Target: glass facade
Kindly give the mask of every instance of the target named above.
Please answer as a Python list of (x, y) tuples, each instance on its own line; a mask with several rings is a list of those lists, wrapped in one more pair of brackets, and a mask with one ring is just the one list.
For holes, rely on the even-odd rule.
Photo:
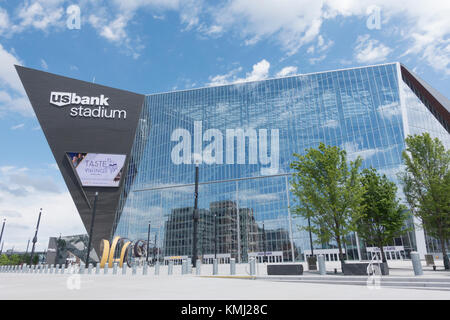
[[(151, 224), (151, 241), (160, 260), (192, 255), (195, 164), (192, 165), (190, 152), (196, 153), (203, 149), (203, 161), (199, 165), (199, 195), (198, 254), (205, 259), (214, 255), (244, 262), (252, 255), (278, 256), (284, 261), (302, 261), (306, 250), (310, 250), (309, 234), (298, 229), (307, 222), (291, 214), (296, 202), (290, 191), (291, 163), (294, 159), (293, 153), (304, 153), (305, 149), (318, 146), (319, 142), (342, 147), (347, 151), (349, 160), (363, 157), (363, 167), (374, 167), (396, 181), (396, 174), (401, 167), (405, 134), (423, 130), (435, 130), (433, 117), (400, 78), (399, 63), (390, 64), (251, 82), (166, 93), (147, 95), (137, 130), (130, 167), (116, 216), (114, 234), (132, 240), (147, 239), (148, 220)], [(358, 258), (356, 238), (353, 234), (346, 242), (345, 248), (348, 258)], [(240, 128), (247, 136), (242, 144), (229, 132)], [(336, 248), (335, 243), (316, 245), (324, 249)], [(449, 135), (444, 131), (440, 137), (449, 144)], [(207, 162), (206, 154), (215, 157), (215, 163)], [(410, 248), (414, 246), (413, 234), (408, 235)], [(188, 147), (181, 152), (177, 148), (182, 142)], [(427, 124), (423, 123), (424, 117), (417, 112), (426, 114)], [(211, 151), (212, 141), (217, 148)], [(183, 139), (175, 134), (182, 132)], [(208, 134), (213, 133), (214, 140)]]

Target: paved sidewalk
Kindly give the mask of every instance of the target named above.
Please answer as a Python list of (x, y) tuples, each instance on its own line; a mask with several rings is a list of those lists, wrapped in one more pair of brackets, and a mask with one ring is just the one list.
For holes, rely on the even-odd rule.
[(132, 299), (173, 300), (177, 299), (200, 300), (241, 300), (248, 299), (295, 300), (320, 300), (341, 299), (345, 300), (414, 299), (441, 299), (446, 300), (450, 299), (450, 292), (437, 290), (404, 289), (390, 288), (370, 289), (364, 286), (319, 284), (232, 279), (212, 278), (203, 278), (190, 275), (158, 276), (151, 275), (147, 276), (131, 275), (124, 276), (114, 275), (65, 275), (13, 274), (0, 274), (0, 299), (4, 300), (15, 299), (41, 299), (45, 300), (100, 299), (118, 299), (123, 300)]

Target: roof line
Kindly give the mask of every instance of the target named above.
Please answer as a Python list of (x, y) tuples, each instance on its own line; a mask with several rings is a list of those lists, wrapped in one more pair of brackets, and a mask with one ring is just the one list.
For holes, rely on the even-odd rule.
[(400, 62), (392, 62), (388, 63), (379, 64), (356, 67), (352, 67), (337, 69), (322, 71), (308, 73), (291, 75), (282, 77), (274, 77), (260, 80), (248, 81), (244, 81), (231, 83), (220, 85), (206, 86), (194, 88), (178, 90), (169, 91), (147, 94), (144, 96), (149, 96), (160, 95), (170, 93), (177, 93), (182, 92), (199, 90), (209, 88), (220, 87), (224, 87), (236, 85), (241, 84), (247, 84), (272, 80), (290, 78), (302, 76), (307, 76), (317, 74), (336, 72), (349, 70), (369, 68), (373, 67), (389, 65), (397, 64)]

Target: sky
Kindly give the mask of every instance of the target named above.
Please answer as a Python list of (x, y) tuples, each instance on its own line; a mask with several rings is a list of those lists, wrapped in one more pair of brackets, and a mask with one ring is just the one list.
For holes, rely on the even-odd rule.
[(33, 238), (39, 212), (42, 207), (42, 215), (36, 248), (41, 251), (47, 248), (49, 236), (81, 234), (86, 232), (13, 65), (17, 64), (65, 76), (144, 94), (163, 92), (249, 81), (299, 74), (400, 61), (448, 98), (450, 91), (450, 0), (236, 0), (220, 1), (192, 0), (83, 0), (75, 1), (53, 0), (0, 0), (0, 222), (6, 219), (3, 251), (12, 249), (25, 252), (28, 240)]

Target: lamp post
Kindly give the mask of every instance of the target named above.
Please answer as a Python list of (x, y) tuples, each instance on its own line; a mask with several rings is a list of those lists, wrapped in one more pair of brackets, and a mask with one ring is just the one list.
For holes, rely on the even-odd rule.
[(157, 263), (156, 262), (156, 248), (157, 234), (155, 233), (154, 247), (153, 252), (153, 264)]
[(37, 241), (37, 236), (40, 222), (42, 210), (42, 208), (41, 207), (39, 214), (37, 225), (34, 237), (32, 241), (33, 242), (31, 254), (30, 259), (30, 264), (32, 264), (33, 258), (35, 247), (35, 245)]
[(2, 238), (5, 225), (6, 219), (3, 219), (3, 223), (2, 228), (0, 235), (0, 243), (2, 240)]
[(98, 198), (98, 192), (95, 192), (95, 197), (94, 201), (93, 212), (91, 222), (89, 237), (87, 250), (86, 265), (87, 267), (89, 263), (90, 252), (92, 239), (94, 222), (95, 222), (96, 206)]
[(146, 261), (148, 265), (149, 248), (150, 238), (150, 230), (151, 224), (149, 220), (148, 227), (148, 236), (147, 241), (146, 256)]
[(265, 225), (263, 220), (263, 246), (264, 254), (264, 258), (263, 262), (266, 262), (266, 242), (265, 229)]
[(217, 212), (215, 212), (214, 215), (214, 256), (216, 260), (217, 258)]
[(194, 202), (193, 223), (193, 246), (192, 263), (193, 267), (196, 267), (196, 262), (198, 254), (197, 253), (197, 249), (198, 227), (198, 222), (199, 218), (198, 207), (198, 195), (199, 173), (199, 165), (200, 159), (194, 155), (195, 169), (195, 181)]

